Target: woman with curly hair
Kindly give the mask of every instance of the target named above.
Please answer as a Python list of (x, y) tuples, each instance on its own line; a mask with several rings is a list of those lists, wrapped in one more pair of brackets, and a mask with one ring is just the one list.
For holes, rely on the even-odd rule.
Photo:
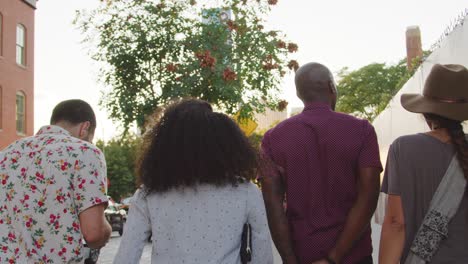
[(143, 248), (150, 235), (152, 240), (152, 263), (214, 263), (240, 264), (240, 250), (243, 227), (246, 222), (251, 225), (252, 241), (252, 263), (273, 263), (272, 256), (271, 240), (261, 192), (251, 181), (255, 176), (257, 164), (257, 154), (245, 136), (233, 120), (221, 113), (214, 112), (208, 103), (200, 100), (190, 99), (169, 106), (155, 126), (147, 135), (147, 146), (141, 158), (137, 171), (142, 187), (135, 193), (119, 250), (113, 263), (139, 263)]

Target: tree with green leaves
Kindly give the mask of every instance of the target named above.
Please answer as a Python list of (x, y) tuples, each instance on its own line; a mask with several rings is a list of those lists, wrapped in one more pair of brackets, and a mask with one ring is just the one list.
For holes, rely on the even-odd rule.
[(117, 201), (134, 193), (136, 189), (135, 165), (137, 157), (142, 146), (141, 139), (131, 134), (128, 134), (123, 137), (119, 136), (107, 142), (103, 142), (102, 140), (98, 141), (96, 145), (101, 149), (102, 149), (105, 155), (107, 167), (107, 176), (110, 183), (108, 190), (108, 194)]
[(417, 57), (412, 60), (410, 70), (407, 69), (406, 58), (402, 60), (396, 65), (390, 65), (383, 63), (373, 63), (362, 67), (353, 71), (349, 71), (348, 68), (343, 68), (338, 74), (338, 85), (337, 83), (338, 94), (337, 111), (348, 113), (358, 117), (367, 119), (371, 122), (385, 109), (390, 101), (415, 72), (426, 57), (430, 55), (430, 51), (423, 51), (423, 58)]
[(362, 118), (372, 121), (379, 113), (385, 109), (388, 103), (401, 87), (400, 85), (407, 72), (406, 64), (401, 64), (389, 66), (384, 63), (373, 63), (354, 71), (350, 71), (346, 68), (342, 69), (337, 76), (339, 80), (337, 86), (339, 98), (337, 104), (337, 110), (342, 112), (349, 113)]
[(277, 0), (258, 0), (254, 1), (236, 0), (217, 1), (219, 5), (208, 6), (214, 1), (206, 1), (200, 4), (193, 0), (103, 0), (96, 10), (78, 12), (75, 22), (82, 31), (89, 46), (93, 58), (103, 64), (101, 71), (101, 80), (110, 90), (102, 96), (101, 104), (109, 111), (111, 119), (121, 122), (126, 130), (136, 121), (138, 127), (143, 128), (147, 117), (156, 107), (163, 106), (175, 98), (190, 97), (202, 99), (211, 103), (217, 108), (229, 114), (240, 112), (240, 118), (251, 118), (257, 112), (264, 112), (266, 108), (276, 109), (280, 103), (279, 92), (281, 80), (288, 69), (296, 70), (299, 66), (297, 61), (288, 59), (290, 53), (296, 52), (298, 47), (295, 43), (286, 43), (284, 34), (278, 31), (266, 30), (263, 25), (265, 17)]

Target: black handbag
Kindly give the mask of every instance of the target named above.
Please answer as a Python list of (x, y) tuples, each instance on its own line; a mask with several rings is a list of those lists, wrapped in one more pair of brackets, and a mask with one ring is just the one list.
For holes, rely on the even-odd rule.
[(100, 249), (90, 249), (89, 254), (90, 255), (86, 256), (85, 261), (84, 259), (84, 264), (96, 264), (99, 257), (100, 251)]
[(243, 227), (240, 252), (241, 263), (244, 264), (251, 262), (252, 258), (252, 247), (251, 249), (252, 241), (251, 226), (249, 223), (245, 223)]

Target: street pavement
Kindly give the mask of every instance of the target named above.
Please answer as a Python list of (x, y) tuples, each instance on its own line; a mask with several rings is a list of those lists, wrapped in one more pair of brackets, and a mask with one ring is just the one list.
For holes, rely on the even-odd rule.
[[(111, 264), (118, 250), (119, 245), (121, 240), (121, 238), (117, 232), (113, 232), (110, 240), (105, 247), (101, 249), (100, 255), (98, 260), (98, 264)], [(147, 243), (142, 254), (142, 257), (139, 264), (151, 264), (151, 243)], [(275, 248), (274, 250), (274, 264), (281, 264), (281, 260)], [(273, 247), (274, 248), (274, 244)]]
[[(117, 232), (113, 232), (111, 238), (109, 242), (101, 251), (99, 259), (97, 264), (111, 264), (118, 250), (119, 245), (121, 240), (121, 238)], [(374, 263), (377, 263), (377, 259), (380, 239), (380, 233), (381, 229), (379, 225), (372, 221), (372, 235), (374, 250), (373, 256), (374, 258)], [(141, 259), (140, 264), (151, 264), (151, 243), (147, 243), (142, 254), (142, 258)], [(274, 245), (273, 244), (274, 264), (280, 264), (282, 263)]]

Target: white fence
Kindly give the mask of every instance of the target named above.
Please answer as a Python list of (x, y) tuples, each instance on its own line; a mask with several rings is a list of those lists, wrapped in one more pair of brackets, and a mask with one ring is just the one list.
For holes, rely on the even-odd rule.
[[(389, 145), (397, 138), (403, 135), (411, 134), (428, 131), (428, 128), (422, 116), (417, 114), (411, 113), (404, 110), (400, 103), (400, 97), (402, 93), (422, 93), (424, 83), (433, 65), (437, 63), (444, 64), (461, 64), (468, 68), (468, 16), (464, 16), (451, 30), (451, 32), (445, 32), (446, 36), (437, 43), (438, 46), (419, 68), (414, 75), (402, 88), (391, 101), (385, 110), (374, 120), (373, 124), (376, 130), (380, 146), (382, 162), (385, 164)], [(384, 211), (384, 203), (385, 199), (383, 198), (379, 202), (379, 207), (376, 213), (376, 219), (380, 224)], [(468, 127), (465, 123), (465, 133)]]

